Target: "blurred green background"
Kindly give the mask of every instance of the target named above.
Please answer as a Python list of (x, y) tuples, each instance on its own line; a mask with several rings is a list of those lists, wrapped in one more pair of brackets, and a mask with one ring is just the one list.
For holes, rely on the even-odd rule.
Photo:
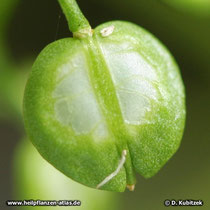
[[(45, 188), (46, 197), (54, 199), (67, 198), (69, 192), (69, 199), (78, 199), (87, 203), (86, 210), (102, 209), (127, 210), (160, 210), (165, 209), (163, 202), (167, 199), (200, 199), (204, 200), (204, 206), (197, 209), (210, 209), (210, 134), (209, 130), (210, 110), (210, 0), (108, 0), (104, 1), (92, 0), (78, 0), (79, 5), (93, 27), (110, 20), (125, 20), (133, 22), (147, 29), (161, 40), (169, 49), (179, 64), (186, 88), (187, 104), (187, 116), (186, 127), (181, 147), (174, 156), (157, 175), (150, 179), (146, 180), (137, 174), (138, 183), (134, 192), (117, 193), (102, 193), (96, 198), (93, 191), (73, 182), (62, 175), (55, 178), (57, 183), (52, 184), (48, 178), (47, 170), (48, 164), (42, 160), (30, 144), (21, 140), (25, 136), (22, 119), (21, 108), (24, 87), (28, 72), (30, 72), (32, 63), (41, 50), (48, 44), (58, 39), (71, 36), (66, 21), (56, 0), (0, 0), (0, 138), (1, 142), (0, 151), (0, 209), (10, 209), (16, 207), (5, 207), (5, 201), (12, 199), (25, 199), (30, 195), (36, 199), (42, 199)], [(45, 170), (46, 178), (40, 177), (42, 164), (46, 164)], [(49, 175), (60, 172), (52, 172), (49, 168)], [(42, 180), (42, 189), (37, 180)], [(71, 188), (78, 197), (74, 198), (75, 194), (71, 194)], [(50, 194), (54, 190), (60, 195)], [(182, 207), (182, 209), (190, 209), (193, 207)], [(58, 188), (59, 182), (63, 189)], [(34, 165), (33, 171), (29, 166)], [(33, 164), (36, 155), (37, 161)], [(34, 152), (28, 153), (31, 149)], [(30, 162), (31, 157), (31, 165), (26, 162)]]

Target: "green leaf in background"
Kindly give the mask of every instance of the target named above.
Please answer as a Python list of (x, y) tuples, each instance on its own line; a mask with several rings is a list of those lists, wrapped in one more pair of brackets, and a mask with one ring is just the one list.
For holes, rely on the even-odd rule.
[(117, 210), (117, 206), (119, 202), (118, 197), (116, 193), (100, 191), (89, 188), (75, 182), (66, 177), (43, 159), (32, 144), (27, 140), (22, 140), (19, 144), (15, 151), (14, 160), (14, 169), (13, 173), (14, 181), (14, 196), (16, 200), (80, 200), (82, 204), (80, 207), (32, 207), (34, 206), (23, 207), (23, 209), (31, 210), (35, 208), (40, 209), (46, 208), (49, 210), (58, 209), (62, 210), (64, 209), (99, 210)]
[(195, 16), (206, 18), (206, 17), (210, 17), (210, 1), (208, 0), (162, 0), (162, 1), (171, 6), (184, 13), (188, 13), (192, 15), (197, 15)]
[(5, 119), (12, 119), (16, 121), (22, 121), (22, 100), (26, 81), (27, 77), (27, 73), (28, 69), (30, 69), (28, 64), (25, 64), (25, 66), (18, 67), (12, 66), (8, 67), (4, 67), (4, 71), (0, 71), (0, 108), (1, 106), (0, 118)]
[[(2, 67), (1, 67), (3, 60), (4, 57), (5, 59), (5, 54), (7, 54), (7, 51), (5, 46), (6, 34), (7, 27), (10, 20), (11, 20), (12, 14), (14, 10), (16, 5), (19, 0), (1, 0), (0, 7), (0, 62), (0, 71)], [(0, 72), (1, 74), (1, 70)]]
[(10, 53), (7, 44), (7, 33), (8, 25), (12, 17), (12, 15), (17, 5), (19, 0), (1, 0), (0, 11), (0, 110), (1, 110), (0, 114), (0, 118), (7, 118), (14, 117), (19, 120), (21, 120), (23, 91), (25, 86), (26, 78), (26, 73), (29, 68), (28, 62), (27, 62), (20, 66), (20, 65), (15, 64), (11, 57), (10, 58)]

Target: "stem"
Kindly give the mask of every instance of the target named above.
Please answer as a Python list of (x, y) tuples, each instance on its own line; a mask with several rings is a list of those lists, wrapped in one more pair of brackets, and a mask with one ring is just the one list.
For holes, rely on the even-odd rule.
[(74, 0), (58, 0), (61, 7), (66, 17), (69, 27), (70, 31), (72, 32), (74, 37), (79, 38), (83, 38), (88, 36), (92, 36), (92, 30), (90, 25), (88, 21), (83, 14), (80, 9), (76, 1)]

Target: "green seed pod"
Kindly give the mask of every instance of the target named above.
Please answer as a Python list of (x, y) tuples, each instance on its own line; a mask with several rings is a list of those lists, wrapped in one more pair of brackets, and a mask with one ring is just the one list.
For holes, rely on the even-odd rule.
[(24, 116), (26, 129), (31, 140), (42, 156), (63, 173), (74, 180), (90, 187), (113, 191), (124, 191), (126, 186), (132, 191), (135, 185), (135, 171), (147, 178), (153, 176), (165, 164), (178, 148), (182, 137), (185, 118), (185, 103), (184, 88), (177, 65), (171, 55), (159, 41), (145, 30), (131, 23), (120, 21), (113, 21), (100, 25), (93, 31), (73, 0), (59, 0), (69, 22), (69, 26), (75, 38), (68, 38), (57, 41), (46, 47), (37, 58), (25, 90), (24, 103)]

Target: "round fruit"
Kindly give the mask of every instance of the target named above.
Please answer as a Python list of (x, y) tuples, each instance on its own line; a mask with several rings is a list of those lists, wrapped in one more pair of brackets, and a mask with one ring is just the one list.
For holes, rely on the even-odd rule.
[(92, 31), (85, 21), (81, 20), (80, 15), (74, 15), (75, 9), (75, 5), (71, 7), (73, 0), (59, 0), (66, 14), (69, 6), (74, 9), (67, 18), (72, 21), (72, 17), (76, 17), (75, 24), (69, 24), (75, 38), (68, 38), (57, 41), (47, 46), (39, 56), (36, 61), (26, 87), (24, 101), (24, 113), (26, 129), (31, 140), (43, 157), (70, 178), (90, 187), (114, 191), (124, 191), (126, 186), (132, 191), (135, 187), (135, 171), (146, 177), (151, 177), (158, 171), (175, 152), (179, 146), (183, 132), (185, 117), (185, 100), (183, 83), (177, 66), (171, 55), (160, 42), (147, 31), (131, 23), (120, 21), (112, 21), (101, 25)]

